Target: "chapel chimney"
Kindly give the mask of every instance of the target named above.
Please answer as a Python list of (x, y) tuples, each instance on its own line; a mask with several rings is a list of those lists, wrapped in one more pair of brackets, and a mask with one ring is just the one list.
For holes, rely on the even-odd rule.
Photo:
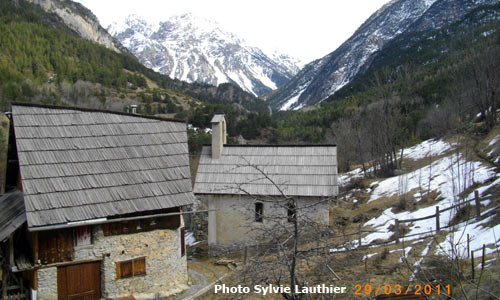
[(227, 131), (226, 128), (226, 121), (223, 113), (216, 113), (213, 117), (211, 121), (212, 127), (212, 143), (211, 147), (212, 155), (212, 159), (220, 159), (223, 149), (223, 145), (227, 143), (226, 136)]

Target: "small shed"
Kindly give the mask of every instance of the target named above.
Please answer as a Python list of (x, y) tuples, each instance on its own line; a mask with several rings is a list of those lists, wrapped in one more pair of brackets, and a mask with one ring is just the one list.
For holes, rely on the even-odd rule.
[(282, 215), (285, 222), (290, 210), (282, 207), (278, 207), (267, 201), (259, 202), (258, 198), (265, 199), (291, 197), (297, 200), (297, 209), (308, 206), (312, 208), (302, 211), (312, 220), (321, 225), (329, 225), (329, 201), (334, 199), (338, 195), (337, 150), (336, 145), (226, 145), (223, 130), (225, 123), (223, 116), (219, 115), (213, 118), (213, 129), (212, 144), (203, 147), (194, 187), (194, 194), (208, 206), (208, 242), (212, 249), (222, 249), (255, 242), (255, 236), (250, 232), (253, 227), (272, 225), (267, 219)]

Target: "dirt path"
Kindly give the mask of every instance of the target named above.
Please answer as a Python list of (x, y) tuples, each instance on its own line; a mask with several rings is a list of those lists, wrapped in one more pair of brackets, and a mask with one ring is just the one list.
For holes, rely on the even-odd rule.
[(195, 260), (188, 261), (188, 272), (191, 283), (191, 285), (188, 290), (184, 291), (183, 293), (168, 299), (169, 300), (192, 300), (202, 295), (210, 289), (211, 289), (216, 282), (221, 279), (225, 277), (228, 273), (224, 268), (217, 267), (210, 264), (209, 262)]

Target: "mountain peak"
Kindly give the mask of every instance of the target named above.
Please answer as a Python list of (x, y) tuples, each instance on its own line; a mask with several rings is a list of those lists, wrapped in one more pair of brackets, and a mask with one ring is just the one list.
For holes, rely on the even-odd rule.
[(282, 54), (268, 55), (258, 48), (247, 45), (245, 41), (234, 34), (225, 30), (216, 22), (188, 13), (173, 16), (165, 20), (153, 20), (149, 21), (142, 17), (135, 15), (130, 15), (122, 21), (114, 23), (108, 27), (108, 31), (117, 38), (146, 66), (171, 77), (190, 82), (200, 82), (215, 85), (230, 82), (255, 95), (260, 96), (282, 85), (298, 72), (297, 60)]
[(393, 0), (383, 6), (366, 20), (349, 39), (333, 52), (322, 58), (312, 62), (306, 66), (286, 84), (270, 95), (269, 100), (276, 109), (296, 109), (321, 102), (353, 80), (357, 76), (367, 70), (377, 53), (383, 49), (384, 45), (402, 33), (414, 32), (431, 28), (438, 28), (457, 20), (470, 10), (480, 5), (494, 2), (499, 0)]

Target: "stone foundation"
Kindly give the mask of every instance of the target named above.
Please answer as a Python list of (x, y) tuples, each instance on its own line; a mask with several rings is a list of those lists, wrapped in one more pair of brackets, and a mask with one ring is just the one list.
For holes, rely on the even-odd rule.
[[(80, 247), (75, 247), (75, 262), (98, 258), (102, 258), (101, 267), (101, 289), (103, 298), (118, 298), (131, 295), (138, 299), (153, 299), (157, 292), (163, 297), (178, 293), (187, 288), (188, 277), (186, 256), (181, 257), (180, 229), (172, 230), (157, 230), (132, 234), (104, 236), (101, 226), (93, 227), (92, 245)], [(57, 267), (38, 269), (38, 299), (49, 300), (57, 300)], [(117, 279), (116, 268), (116, 263), (140, 257), (146, 257), (146, 274), (130, 278)]]
[(46, 300), (52, 299), (57, 300), (57, 268), (55, 267), (49, 268), (41, 269), (37, 271), (38, 281), (37, 299), (41, 299)]

